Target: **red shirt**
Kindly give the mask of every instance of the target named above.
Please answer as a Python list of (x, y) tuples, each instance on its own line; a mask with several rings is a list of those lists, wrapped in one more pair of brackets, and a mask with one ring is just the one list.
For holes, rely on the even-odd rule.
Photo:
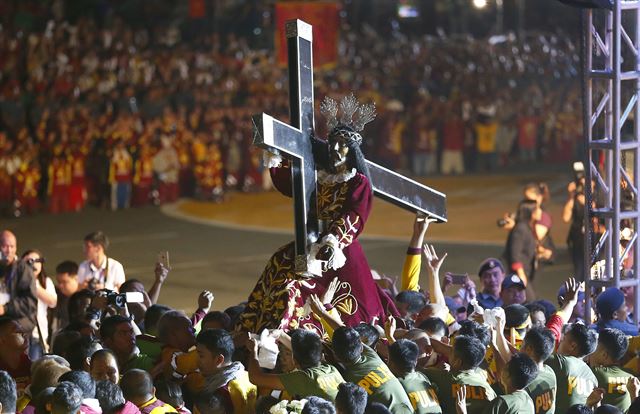
[(521, 149), (534, 149), (536, 145), (538, 129), (538, 119), (534, 117), (523, 117), (518, 120), (518, 143)]
[(10, 368), (3, 360), (0, 360), (0, 370), (6, 371), (16, 382), (18, 395), (21, 395), (26, 387), (30, 384), (31, 366), (31, 362), (27, 354), (23, 353), (20, 358), (20, 362), (18, 366), (14, 369)]
[(562, 329), (564, 325), (562, 318), (559, 315), (555, 314), (546, 322), (546, 328), (550, 330), (554, 336), (556, 340), (556, 351), (559, 344), (562, 334)]
[(464, 147), (464, 140), (465, 132), (464, 123), (461, 121), (449, 120), (444, 123), (443, 130), (443, 150), (462, 151)]

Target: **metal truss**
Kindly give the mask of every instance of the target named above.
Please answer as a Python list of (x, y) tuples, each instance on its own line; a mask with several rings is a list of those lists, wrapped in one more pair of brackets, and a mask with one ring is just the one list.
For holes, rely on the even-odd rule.
[[(608, 287), (636, 287), (634, 317), (637, 324), (640, 311), (639, 279), (640, 249), (637, 233), (639, 227), (640, 207), (638, 200), (638, 187), (640, 183), (640, 105), (638, 101), (640, 94), (640, 1), (615, 0), (613, 11), (598, 9), (584, 11), (583, 41), (584, 75), (583, 102), (585, 139), (587, 143), (585, 168), (586, 182), (594, 186), (585, 185), (585, 276), (587, 292)], [(591, 316), (591, 295), (586, 294), (587, 322)], [(625, 258), (633, 258), (633, 265), (621, 268)], [(624, 241), (621, 237), (622, 228), (632, 229), (626, 232)], [(594, 266), (598, 261), (601, 266)]]

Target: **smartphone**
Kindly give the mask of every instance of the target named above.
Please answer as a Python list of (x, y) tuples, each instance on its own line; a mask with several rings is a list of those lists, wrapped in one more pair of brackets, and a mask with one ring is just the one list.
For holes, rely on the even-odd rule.
[(450, 274), (450, 275), (452, 279), (452, 284), (457, 285), (463, 285), (466, 283), (469, 278), (468, 274)]
[(144, 302), (144, 297), (142, 293), (140, 292), (126, 292), (125, 295), (125, 299), (127, 303), (140, 303)]
[(165, 268), (170, 269), (169, 254), (168, 250), (163, 252), (160, 252), (158, 255), (157, 262), (163, 265)]

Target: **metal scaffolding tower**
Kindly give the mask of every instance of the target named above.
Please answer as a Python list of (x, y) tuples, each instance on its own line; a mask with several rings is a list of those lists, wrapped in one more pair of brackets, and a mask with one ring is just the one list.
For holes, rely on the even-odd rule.
[[(637, 233), (639, 227), (640, 207), (638, 200), (638, 186), (640, 182), (640, 105), (638, 101), (640, 94), (640, 0), (615, 0), (613, 10), (593, 9), (583, 11), (583, 55), (584, 72), (583, 95), (584, 127), (586, 142), (586, 156), (585, 169), (586, 183), (592, 183), (593, 187), (585, 185), (585, 275), (587, 292), (606, 287), (636, 287), (634, 317), (637, 324), (640, 311), (640, 296), (637, 291), (640, 284), (640, 246)], [(590, 321), (591, 303), (590, 295), (586, 295), (586, 319)], [(590, 270), (595, 262), (600, 262), (599, 271), (590, 277)], [(633, 263), (623, 272), (622, 265), (626, 258), (633, 258)], [(622, 228), (630, 228), (631, 232), (625, 231), (625, 241), (621, 236)]]

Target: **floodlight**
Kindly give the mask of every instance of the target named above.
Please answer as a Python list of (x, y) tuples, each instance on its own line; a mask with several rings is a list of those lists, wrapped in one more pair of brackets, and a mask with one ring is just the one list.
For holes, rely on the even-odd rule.
[(487, 0), (473, 0), (473, 4), (476, 8), (481, 9), (486, 7), (487, 5)]

